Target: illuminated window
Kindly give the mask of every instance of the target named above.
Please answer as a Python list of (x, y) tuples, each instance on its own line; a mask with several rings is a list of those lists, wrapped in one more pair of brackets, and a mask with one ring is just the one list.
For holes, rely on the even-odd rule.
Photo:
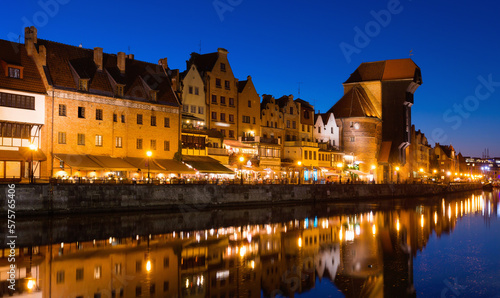
[(78, 134), (78, 145), (85, 145), (85, 134)]
[(8, 69), (9, 77), (12, 78), (21, 78), (21, 70), (18, 68), (9, 67)]
[(58, 132), (58, 144), (66, 144), (66, 132)]
[(102, 275), (102, 267), (100, 266), (95, 266), (94, 269), (94, 279), (100, 279)]
[(116, 87), (116, 95), (121, 97), (122, 95), (123, 97), (124, 91), (124, 86), (122, 85), (117, 84)]
[(67, 116), (67, 114), (66, 105), (62, 104), (59, 104), (59, 116)]
[(122, 137), (116, 137), (115, 142), (115, 147), (118, 148), (122, 148)]
[(102, 135), (96, 135), (95, 138), (95, 146), (102, 147), (103, 145), (103, 139)]
[(79, 79), (79, 85), (78, 89), (81, 91), (88, 91), (88, 79)]

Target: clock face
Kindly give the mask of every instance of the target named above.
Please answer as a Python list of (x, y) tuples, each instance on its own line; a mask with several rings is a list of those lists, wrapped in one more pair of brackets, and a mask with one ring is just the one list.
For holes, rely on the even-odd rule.
[(359, 123), (355, 123), (354, 126), (354, 127), (356, 130), (359, 129), (360, 126)]

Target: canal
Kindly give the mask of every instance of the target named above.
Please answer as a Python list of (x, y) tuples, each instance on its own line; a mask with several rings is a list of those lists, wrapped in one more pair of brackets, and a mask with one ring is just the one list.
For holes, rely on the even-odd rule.
[[(257, 297), (465, 297), (491, 297), (500, 294), (500, 216), (499, 191), (464, 193), (441, 197), (401, 199), (335, 204), (288, 205), (280, 207), (211, 209), (188, 207), (167, 213), (161, 212), (106, 214), (29, 218), (21, 218), (16, 221), (15, 276), (16, 292), (9, 291), (10, 249), (5, 241), (2, 245), (0, 296), (33, 297)], [(7, 231), (1, 231), (0, 236), (7, 240)]]

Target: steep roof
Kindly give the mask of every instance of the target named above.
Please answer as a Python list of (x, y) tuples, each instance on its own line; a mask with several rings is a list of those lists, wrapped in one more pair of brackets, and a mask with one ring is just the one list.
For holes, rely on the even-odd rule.
[(261, 110), (265, 109), (267, 104), (272, 102), (273, 97), (274, 96), (265, 94), (263, 95), (262, 96), (261, 109)]
[(452, 152), (454, 151), (454, 147), (453, 149), (452, 145), (444, 145), (436, 144), (436, 146), (439, 146), (444, 153), (445, 153), (448, 158), (452, 158)]
[(59, 88), (73, 90), (78, 90), (78, 78), (85, 78), (89, 79), (89, 93), (110, 96), (115, 96), (115, 84), (124, 84), (124, 94), (123, 98), (141, 101), (150, 101), (149, 89), (158, 91), (156, 103), (174, 106), (178, 106), (178, 101), (176, 96), (172, 89), (170, 80), (164, 69), (161, 65), (150, 63), (128, 58), (125, 59), (125, 73), (121, 73), (117, 65), (118, 55), (103, 53), (103, 70), (99, 71), (93, 59), (94, 50), (82, 48), (46, 40), (38, 39), (38, 44), (46, 46), (47, 52), (47, 66), (53, 85)]
[(359, 86), (355, 86), (344, 95), (327, 113), (333, 113), (336, 118), (363, 117), (375, 117), (379, 118), (382, 116), (377, 113), (375, 108), (369, 99), (366, 93), (363, 88)]
[(238, 93), (241, 93), (244, 89), (246, 85), (248, 82), (248, 80), (243, 80), (245, 81), (238, 81), (237, 84), (238, 89)]
[(301, 107), (308, 109), (314, 110), (314, 107), (308, 102), (302, 99), (298, 98), (293, 101), (298, 102), (301, 104)]
[[(283, 109), (286, 105), (290, 99), (290, 97), (285, 95), (281, 97), (280, 98), (275, 100), (277, 105), (278, 105), (280, 109)], [(292, 100), (293, 102), (293, 99)]]
[(194, 63), (197, 67), (199, 72), (211, 71), (214, 67), (217, 60), (219, 56), (218, 52), (209, 53), (205, 54), (201, 54), (195, 53), (193, 52), (189, 61), (189, 63)]
[(420, 69), (409, 57), (405, 59), (398, 59), (363, 63), (353, 72), (345, 83), (352, 83), (370, 81), (383, 81), (388, 80), (411, 79), (417, 79), (421, 84)]
[(4, 73), (0, 73), (0, 88), (11, 89), (15, 90), (45, 94), (46, 90), (39, 72), (33, 59), (28, 56), (24, 44), (17, 43), (4, 40), (0, 40), (0, 71), (3, 71), (3, 66), (8, 64), (15, 66), (21, 66), (23, 69), (23, 78), (13, 78), (9, 77)]

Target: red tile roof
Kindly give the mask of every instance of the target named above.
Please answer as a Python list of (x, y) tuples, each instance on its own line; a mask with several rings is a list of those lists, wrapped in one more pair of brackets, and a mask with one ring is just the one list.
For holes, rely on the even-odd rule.
[(125, 85), (123, 98), (139, 101), (150, 102), (150, 90), (157, 90), (157, 104), (163, 104), (173, 106), (179, 106), (178, 100), (171, 86), (170, 80), (162, 66), (155, 64), (127, 58), (125, 60), (125, 73), (121, 73), (117, 66), (117, 55), (111, 54), (103, 53), (103, 71), (98, 71), (93, 59), (93, 50), (63, 44), (46, 40), (38, 39), (38, 44), (46, 46), (47, 52), (47, 67), (54, 85), (58, 88), (73, 90), (78, 90), (78, 78), (89, 78), (89, 93), (116, 97), (114, 87), (116, 83)]
[(24, 45), (17, 43), (4, 40), (0, 40), (0, 62), (0, 66), (3, 64), (8, 64), (23, 67), (23, 78), (21, 79), (7, 77), (2, 66), (0, 69), (0, 88), (11, 89), (21, 91), (31, 92), (43, 94), (46, 94), (46, 90), (39, 72), (33, 59), (28, 56)]
[(363, 62), (351, 75), (345, 83), (352, 83), (368, 81), (382, 81), (387, 80), (410, 79), (417, 79), (421, 84), (420, 69), (409, 57), (405, 59), (400, 59), (371, 62)]
[(369, 99), (366, 93), (363, 88), (359, 86), (355, 86), (344, 95), (327, 113), (333, 113), (336, 118), (363, 117), (374, 117), (381, 118), (381, 114), (380, 116)]

